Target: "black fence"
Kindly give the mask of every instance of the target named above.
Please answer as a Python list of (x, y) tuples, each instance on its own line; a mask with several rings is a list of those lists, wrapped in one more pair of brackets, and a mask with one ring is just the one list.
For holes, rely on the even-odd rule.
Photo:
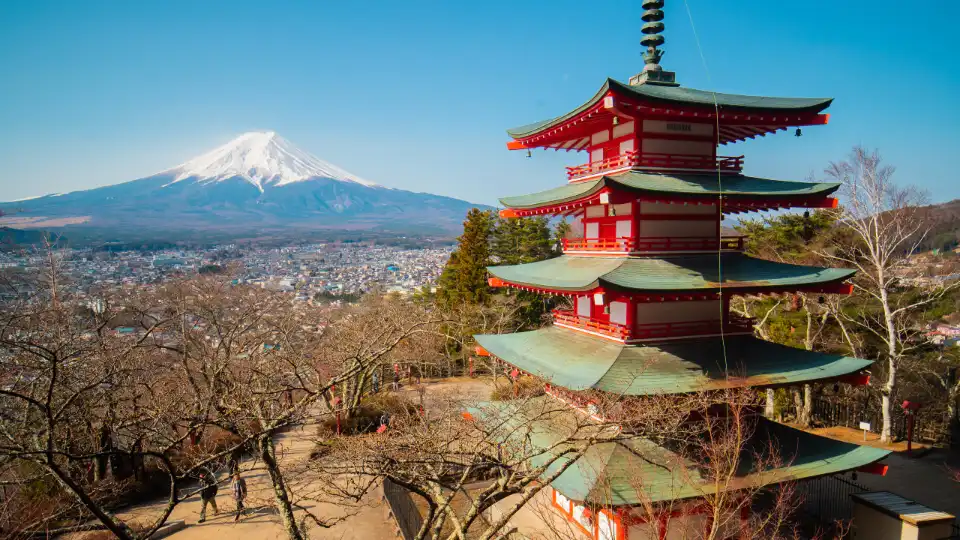
[[(812, 415), (814, 422), (827, 426), (843, 426), (860, 430), (860, 422), (869, 422), (871, 433), (880, 433), (883, 424), (882, 413), (878, 404), (861, 400), (839, 399), (832, 397), (819, 397), (814, 399)], [(936, 444), (947, 442), (948, 432), (946, 421), (935, 412), (926, 413), (922, 410), (915, 416), (913, 437), (914, 441)], [(892, 435), (897, 440), (903, 440), (907, 438), (908, 425), (907, 416), (896, 403), (892, 408)]]
[(853, 515), (854, 502), (851, 495), (871, 491), (864, 486), (840, 476), (833, 475), (797, 482), (795, 489), (800, 501), (800, 509), (803, 513), (816, 519), (825, 528), (829, 528), (839, 523), (849, 524)]
[(392, 482), (388, 479), (383, 479), (383, 485), (384, 497), (389, 505), (392, 516), (396, 521), (401, 534), (405, 540), (414, 540), (422, 525), (423, 520), (409, 490)]

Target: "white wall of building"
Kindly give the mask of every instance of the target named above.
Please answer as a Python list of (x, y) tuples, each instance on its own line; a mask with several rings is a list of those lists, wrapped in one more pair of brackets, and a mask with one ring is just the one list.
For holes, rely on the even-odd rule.
[(682, 155), (712, 156), (716, 146), (712, 142), (704, 141), (698, 141), (644, 138), (642, 142), (642, 151), (644, 154), (651, 153)]
[(700, 301), (652, 302), (636, 304), (636, 324), (643, 324), (709, 320), (720, 320), (722, 316), (720, 299)]
[(639, 221), (638, 232), (638, 237), (694, 237), (709, 238), (716, 237), (717, 233), (717, 226), (715, 222), (711, 221), (649, 220)]

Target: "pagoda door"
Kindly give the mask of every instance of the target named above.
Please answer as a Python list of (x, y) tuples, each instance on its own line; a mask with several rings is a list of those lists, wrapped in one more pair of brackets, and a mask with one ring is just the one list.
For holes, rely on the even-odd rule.
[(616, 222), (600, 222), (599, 231), (599, 238), (603, 239), (607, 239), (611, 240), (617, 238), (617, 231)]

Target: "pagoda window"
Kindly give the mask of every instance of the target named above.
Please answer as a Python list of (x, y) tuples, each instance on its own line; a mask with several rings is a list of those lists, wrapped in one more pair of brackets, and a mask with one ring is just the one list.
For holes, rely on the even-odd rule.
[(587, 531), (590, 531), (591, 535), (594, 528), (593, 523), (591, 519), (589, 510), (583, 505), (579, 504), (574, 504), (572, 514), (574, 520)]
[(595, 205), (586, 207), (585, 212), (585, 218), (591, 218), (606, 217), (606, 206), (602, 205)]
[(595, 133), (591, 136), (591, 145), (599, 145), (606, 142), (610, 140), (610, 130), (603, 130), (603, 131)]
[(628, 321), (627, 320), (628, 305), (626, 302), (618, 301), (614, 301), (609, 304), (609, 322), (623, 325), (627, 325)]
[(631, 139), (632, 142), (635, 128), (635, 121), (628, 121), (614, 126), (612, 131), (614, 139), (619, 139), (626, 136), (631, 136), (630, 141)]
[(618, 540), (618, 524), (615, 518), (609, 514), (608, 510), (600, 510), (597, 515), (597, 540)]
[(578, 296), (576, 300), (576, 311), (578, 316), (583, 317), (591, 317), (591, 306), (592, 304), (590, 296)]
[(632, 203), (623, 203), (619, 204), (610, 205), (611, 210), (610, 213), (611, 216), (624, 216), (631, 215), (632, 211)]
[(554, 501), (558, 508), (565, 514), (569, 515), (571, 511), (571, 501), (561, 493), (555, 489), (553, 489)]

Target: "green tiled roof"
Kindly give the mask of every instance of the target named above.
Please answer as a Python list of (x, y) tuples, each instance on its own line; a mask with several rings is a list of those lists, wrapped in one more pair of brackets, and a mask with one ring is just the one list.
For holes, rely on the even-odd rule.
[(723, 175), (718, 183), (718, 174), (664, 174), (627, 171), (622, 173), (579, 183), (569, 184), (537, 193), (500, 199), (501, 204), (507, 208), (524, 209), (572, 202), (591, 195), (606, 187), (642, 194), (665, 195), (680, 197), (713, 197), (721, 195), (728, 199), (748, 198), (816, 197), (829, 195), (839, 188), (838, 183), (818, 183), (774, 180), (738, 175)]
[(548, 327), (539, 330), (509, 334), (475, 336), (478, 343), (490, 353), (528, 373), (541, 377), (551, 384), (576, 391), (592, 389), (620, 395), (650, 395), (693, 392), (730, 387), (759, 387), (802, 383), (834, 378), (855, 373), (869, 366), (872, 361), (793, 348), (742, 335), (725, 338), (726, 356), (720, 338), (704, 338), (645, 344), (627, 345), (604, 340), (564, 328)]
[(539, 288), (572, 292), (589, 291), (599, 287), (609, 287), (622, 290), (672, 293), (685, 292), (715, 292), (721, 289), (763, 289), (826, 284), (845, 280), (854, 274), (855, 270), (801, 266), (753, 258), (740, 253), (725, 253), (720, 256), (719, 265), (722, 269), (722, 280), (718, 271), (718, 256), (713, 254), (675, 256), (654, 258), (638, 257), (620, 257), (616, 258), (564, 256), (528, 264), (487, 267), (491, 274), (510, 283)]
[[(643, 438), (624, 436), (621, 440), (595, 444), (552, 482), (552, 486), (571, 499), (606, 506), (635, 505), (645, 501), (654, 502), (701, 497), (712, 493), (715, 488), (692, 462), (670, 449)], [(886, 450), (846, 443), (797, 430), (759, 417), (752, 437), (743, 452), (740, 469), (728, 488), (732, 489), (746, 485), (771, 484), (832, 474), (858, 468), (882, 459), (890, 453)], [(528, 420), (524, 413), (530, 402), (519, 405), (514, 402), (491, 402), (469, 409), (477, 421), (504, 424), (498, 431), (507, 439), (523, 437), (527, 443), (544, 452), (531, 460), (533, 466), (543, 466), (554, 454), (569, 447), (566, 443), (571, 433), (555, 420), (561, 413), (550, 415), (538, 414), (536, 420)], [(754, 455), (767, 455), (772, 444), (784, 464), (778, 468), (759, 471), (755, 469)], [(545, 477), (568, 462), (570, 458), (560, 457), (547, 468)], [(543, 397), (536, 400), (549, 400), (553, 398)]]
[(527, 137), (579, 114), (593, 106), (611, 90), (616, 94), (646, 102), (667, 105), (696, 106), (713, 108), (715, 103), (724, 112), (781, 111), (785, 113), (817, 113), (827, 108), (832, 103), (832, 98), (791, 98), (765, 97), (718, 93), (681, 87), (650, 84), (632, 85), (625, 84), (608, 78), (598, 92), (588, 101), (573, 111), (558, 117), (507, 130), (510, 136), (517, 139)]

